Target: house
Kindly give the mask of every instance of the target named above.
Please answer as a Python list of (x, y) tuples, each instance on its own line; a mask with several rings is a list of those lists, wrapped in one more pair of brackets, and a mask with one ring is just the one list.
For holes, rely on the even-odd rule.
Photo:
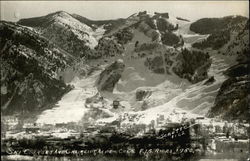
[(198, 120), (204, 120), (206, 118), (204, 117), (200, 116), (195, 118)]
[(35, 133), (39, 133), (40, 132), (40, 128), (38, 127), (26, 127), (25, 130), (27, 134)]
[(17, 116), (1, 116), (1, 122), (2, 122), (8, 127), (8, 131), (10, 129), (15, 129), (17, 125), (18, 125), (20, 121)]
[(113, 103), (113, 108), (116, 109), (119, 107), (120, 103), (118, 100), (114, 100)]
[(63, 128), (68, 124), (62, 123), (56, 123), (55, 126), (57, 128)]

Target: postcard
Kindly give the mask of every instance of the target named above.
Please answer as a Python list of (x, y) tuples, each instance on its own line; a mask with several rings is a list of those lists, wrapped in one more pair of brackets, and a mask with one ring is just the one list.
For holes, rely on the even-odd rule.
[(172, 161), (241, 161), (249, 160), (250, 122), (249, 94), (250, 89), (249, 14), (249, 1), (1, 1), (0, 42), (1, 82), (1, 160), (8, 161), (46, 160), (51, 161)]

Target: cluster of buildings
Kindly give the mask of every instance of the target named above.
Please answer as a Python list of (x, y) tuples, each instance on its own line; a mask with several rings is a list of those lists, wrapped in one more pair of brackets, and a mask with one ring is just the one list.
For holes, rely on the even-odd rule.
[(79, 137), (82, 127), (78, 125), (78, 124), (74, 122), (64, 123), (58, 123), (53, 125), (51, 124), (39, 124), (31, 122), (28, 122), (16, 116), (4, 116), (2, 117), (1, 118), (1, 138), (3, 139), (14, 138), (19, 139), (24, 138), (28, 138), (30, 139), (38, 137), (46, 137), (44, 138), (51, 137), (66, 137), (74, 135), (74, 136)]
[(44, 124), (42, 125), (34, 123), (27, 123), (19, 119), (15, 116), (1, 117), (1, 138), (19, 138), (17, 134), (20, 134), (20, 138), (23, 137), (35, 138), (39, 136), (39, 137), (50, 138), (80, 138), (90, 136), (98, 136), (96, 135), (111, 136), (115, 132), (121, 133), (125, 133), (129, 135), (138, 137), (150, 134), (150, 135), (159, 133), (159, 131), (170, 128), (175, 129), (181, 125), (187, 125), (191, 138), (191, 139), (198, 140), (203, 137), (206, 141), (203, 142), (207, 148), (207, 151), (214, 152), (236, 151), (243, 152), (250, 148), (249, 145), (249, 131), (250, 126), (246, 123), (234, 122), (220, 122), (207, 119), (203, 117), (198, 117), (194, 119), (187, 119), (183, 118), (181, 122), (169, 122), (168, 118), (161, 114), (157, 115), (156, 119), (152, 119), (149, 124), (145, 124), (136, 122), (141, 116), (128, 114), (124, 113), (126, 114), (120, 116), (117, 120), (109, 123), (102, 122), (94, 123), (77, 123), (73, 122), (67, 123), (59, 123), (54, 125), (48, 124)]

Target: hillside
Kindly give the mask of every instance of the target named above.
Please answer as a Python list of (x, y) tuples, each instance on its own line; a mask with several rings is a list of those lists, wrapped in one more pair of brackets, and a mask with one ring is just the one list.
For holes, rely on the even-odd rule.
[(250, 70), (250, 54), (249, 49), (247, 50), (242, 51), (241, 55), (241, 59), (238, 59), (238, 63), (235, 65), (226, 70), (226, 74), (227, 74), (229, 78), (225, 81), (223, 82), (222, 86), (221, 86), (215, 101), (214, 105), (211, 109), (208, 114), (208, 116), (213, 117), (218, 116), (224, 119), (229, 120), (234, 119), (238, 119), (250, 121), (249, 118), (250, 111), (249, 108), (249, 102), (250, 80), (250, 76), (249, 78)]
[(242, 31), (236, 35), (234, 40), (228, 43), (221, 51), (223, 53), (227, 53), (227, 55), (236, 55), (237, 63), (226, 70), (225, 73), (228, 77), (228, 79), (224, 81), (220, 89), (213, 106), (208, 114), (211, 117), (218, 116), (228, 120), (233, 119), (249, 120), (249, 102), (250, 80), (249, 76), (250, 66), (250, 62), (249, 57), (250, 59), (249, 44), (249, 19)]
[(62, 11), (52, 13), (45, 16), (33, 18), (26, 19), (22, 19), (18, 21), (18, 24), (26, 26), (32, 27), (40, 33), (40, 34), (56, 44), (69, 53), (74, 56), (79, 57), (84, 57), (93, 51), (91, 51), (98, 43), (97, 39), (95, 38), (93, 34), (94, 32), (92, 28), (87, 25), (82, 23), (76, 19), (66, 12)]
[(226, 16), (228, 17), (218, 18), (205, 18), (198, 20), (190, 25), (190, 30), (196, 33), (203, 34), (209, 34), (208, 38), (204, 41), (196, 43), (195, 42), (192, 46), (196, 48), (203, 49), (207, 48), (218, 49), (222, 47), (234, 38), (234, 35), (241, 32), (244, 28), (245, 24), (246, 24), (248, 19), (246, 17), (238, 16)]
[(57, 47), (46, 39), (42, 37), (37, 33), (30, 29), (16, 24), (2, 21), (0, 24), (0, 44), (1, 57), (0, 55), (1, 63), (1, 109), (3, 113), (16, 113), (37, 111), (49, 104), (58, 100), (66, 92), (70, 89), (60, 78), (58, 73), (68, 67), (72, 63), (73, 59), (59, 48)]
[[(158, 13), (150, 14), (145, 11), (143, 12), (136, 13), (132, 15), (125, 19), (125, 23), (117, 28), (115, 28), (98, 41), (99, 42), (95, 49), (96, 49), (96, 53), (94, 55), (98, 57), (105, 56), (113, 56), (122, 54), (125, 50), (125, 45), (131, 43), (134, 37), (136, 37), (138, 32), (143, 35), (150, 39), (149, 43), (163, 44), (169, 46), (176, 47), (180, 47), (184, 45), (182, 37), (175, 33), (178, 29), (178, 24), (176, 23), (177, 19), (168, 16), (168, 13)], [(138, 42), (134, 42), (137, 47), (141, 46), (141, 42), (139, 40)], [(148, 44), (143, 44), (146, 45)]]

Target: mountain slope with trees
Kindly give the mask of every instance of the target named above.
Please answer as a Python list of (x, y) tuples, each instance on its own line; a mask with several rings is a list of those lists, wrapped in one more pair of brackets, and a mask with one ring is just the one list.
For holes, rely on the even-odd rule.
[(0, 55), (1, 63), (1, 111), (5, 113), (28, 112), (37, 111), (49, 104), (58, 100), (65, 93), (70, 89), (60, 78), (59, 72), (67, 68), (73, 61), (72, 57), (68, 55), (55, 45), (32, 30), (16, 24), (7, 22), (0, 22), (0, 44), (1, 57)]

